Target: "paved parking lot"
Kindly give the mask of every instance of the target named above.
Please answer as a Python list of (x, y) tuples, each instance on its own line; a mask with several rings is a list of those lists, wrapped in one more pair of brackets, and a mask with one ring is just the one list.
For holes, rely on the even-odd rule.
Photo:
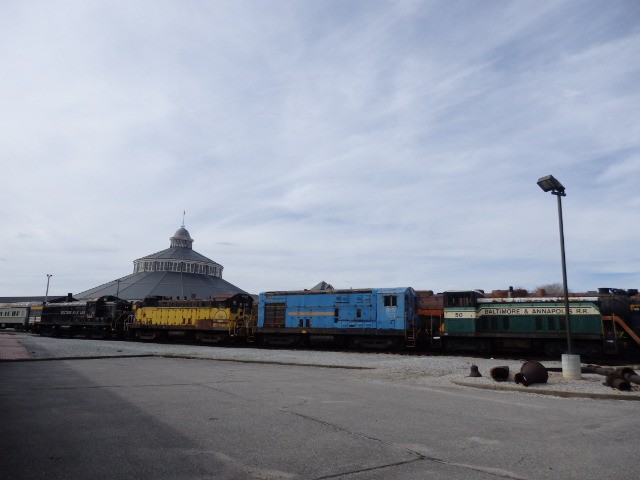
[(636, 448), (631, 432), (638, 430), (637, 402), (557, 398), (470, 389), (454, 386), (422, 386), (374, 375), (368, 370), (346, 369), (175, 358), (143, 357), (0, 363), (0, 453), (2, 478), (23, 479), (141, 478), (230, 479), (396, 479), (453, 478), (468, 479), (635, 478), (638, 469), (631, 460)]

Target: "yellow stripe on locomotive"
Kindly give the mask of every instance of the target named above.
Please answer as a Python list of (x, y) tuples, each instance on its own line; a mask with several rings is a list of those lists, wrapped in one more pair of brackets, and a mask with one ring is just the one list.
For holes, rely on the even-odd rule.
[(162, 306), (157, 307), (139, 307), (136, 309), (135, 318), (136, 323), (143, 325), (170, 327), (178, 327), (190, 329), (204, 329), (227, 330), (232, 329), (236, 318), (244, 312), (232, 313), (230, 307), (222, 308), (213, 306), (207, 307), (179, 306), (172, 307)]

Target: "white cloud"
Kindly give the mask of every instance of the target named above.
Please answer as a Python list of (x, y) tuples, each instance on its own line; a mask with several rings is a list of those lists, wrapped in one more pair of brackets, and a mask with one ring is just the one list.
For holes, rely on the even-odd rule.
[(566, 184), (565, 217), (569, 271), (577, 289), (597, 288), (603, 279), (638, 287), (637, 221), (640, 111), (637, 20), (639, 11), (634, 2), (586, 6), (578, 12), (571, 2), (517, 2), (502, 6), (463, 2), (252, 2), (68, 2), (26, 2), (0, 5), (0, 53), (3, 57), (0, 122), (0, 151), (6, 198), (0, 209), (6, 227), (0, 233), (0, 296), (39, 294), (51, 272), (57, 293), (77, 292), (130, 273), (133, 259), (167, 248), (184, 210), (196, 250), (225, 265), (225, 278), (248, 291), (309, 287), (323, 279), (338, 287), (409, 285), (419, 288), (505, 288), (509, 283), (529, 287), (560, 280), (555, 197), (545, 196), (535, 184), (538, 177), (552, 173)]

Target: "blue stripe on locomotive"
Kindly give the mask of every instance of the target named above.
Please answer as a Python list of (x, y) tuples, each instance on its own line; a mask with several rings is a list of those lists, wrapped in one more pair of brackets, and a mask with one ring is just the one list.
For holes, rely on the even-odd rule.
[(412, 325), (417, 314), (415, 309), (416, 295), (412, 287), (392, 288), (352, 290), (271, 292), (260, 293), (258, 315), (258, 328), (273, 327), (265, 318), (265, 306), (272, 304), (285, 305), (284, 329), (329, 329), (339, 331), (359, 330), (394, 331), (399, 334)]

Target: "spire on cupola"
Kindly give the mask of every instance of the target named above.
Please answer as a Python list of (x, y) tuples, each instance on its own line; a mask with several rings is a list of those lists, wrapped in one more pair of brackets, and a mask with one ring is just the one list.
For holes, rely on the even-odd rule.
[(170, 239), (170, 247), (180, 247), (192, 249), (192, 244), (194, 240), (191, 237), (188, 231), (185, 227), (184, 221), (185, 217), (185, 211), (183, 211), (183, 219), (181, 227), (175, 233)]

